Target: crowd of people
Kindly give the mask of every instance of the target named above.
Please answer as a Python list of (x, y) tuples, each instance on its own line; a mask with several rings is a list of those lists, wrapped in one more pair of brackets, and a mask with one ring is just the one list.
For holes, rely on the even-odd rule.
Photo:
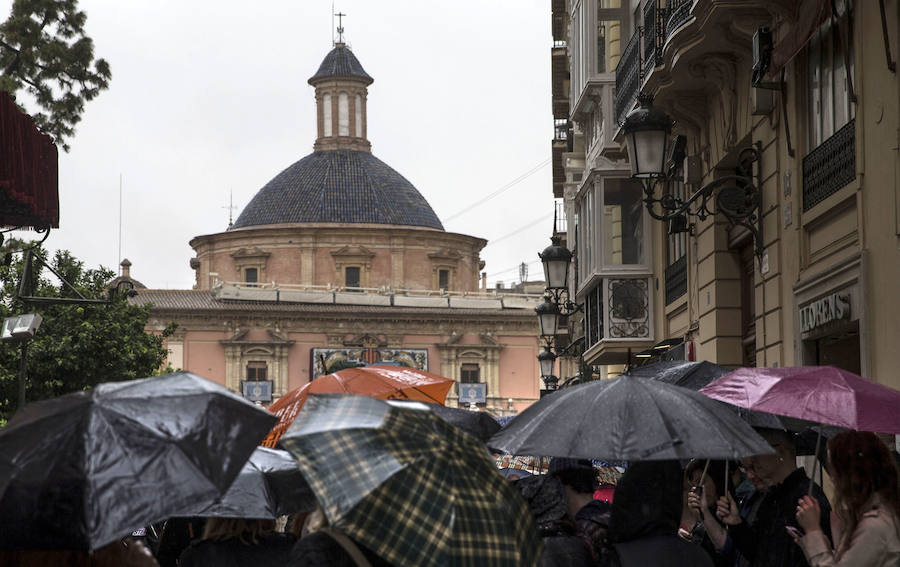
[[(674, 461), (630, 462), (610, 498), (601, 498), (591, 460), (554, 458), (546, 475), (508, 475), (528, 505), (542, 543), (541, 567), (697, 566), (701, 567), (900, 566), (900, 491), (896, 456), (876, 434), (847, 430), (828, 439), (825, 469), (835, 486), (831, 501), (798, 463), (793, 435), (779, 430), (760, 430), (775, 453), (746, 458), (738, 462), (695, 460), (685, 463)], [(2, 552), (0, 567), (40, 565), (174, 567), (288, 566), (293, 567), (381, 567), (389, 564), (359, 542), (327, 524), (321, 510), (290, 517), (280, 529), (274, 520), (180, 518), (114, 543), (92, 553), (60, 552)]]

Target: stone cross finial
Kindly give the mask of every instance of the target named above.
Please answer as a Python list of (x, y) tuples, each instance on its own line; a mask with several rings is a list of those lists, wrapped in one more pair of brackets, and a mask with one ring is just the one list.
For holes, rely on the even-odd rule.
[(342, 25), (342, 18), (346, 16), (347, 14), (339, 12), (334, 14), (339, 20), (337, 29), (338, 35), (338, 43), (341, 44), (343, 43), (343, 37), (344, 29)]

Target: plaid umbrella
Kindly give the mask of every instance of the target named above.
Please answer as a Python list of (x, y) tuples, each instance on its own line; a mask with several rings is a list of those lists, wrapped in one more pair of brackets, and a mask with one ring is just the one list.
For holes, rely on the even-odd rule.
[(428, 408), (396, 407), (385, 401), (363, 396), (333, 395), (312, 395), (280, 443), (294, 455), (331, 524), (395, 565), (512, 567), (537, 565), (541, 547), (529, 509), (517, 491), (499, 474), (482, 444), (435, 416)]

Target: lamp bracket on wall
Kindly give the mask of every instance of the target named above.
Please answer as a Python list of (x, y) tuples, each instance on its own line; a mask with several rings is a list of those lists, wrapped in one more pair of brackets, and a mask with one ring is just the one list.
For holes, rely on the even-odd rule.
[[(674, 196), (668, 188), (671, 177), (643, 179), (644, 199), (649, 214), (655, 219), (668, 222), (671, 232), (683, 232), (689, 229), (688, 217), (695, 217), (701, 221), (711, 216), (721, 215), (728, 219), (732, 225), (745, 227), (753, 236), (755, 254), (761, 264), (764, 252), (761, 204), (761, 143), (757, 143), (741, 150), (735, 174), (718, 178), (704, 185), (684, 200)], [(656, 187), (659, 183), (664, 185), (661, 197), (656, 197)]]

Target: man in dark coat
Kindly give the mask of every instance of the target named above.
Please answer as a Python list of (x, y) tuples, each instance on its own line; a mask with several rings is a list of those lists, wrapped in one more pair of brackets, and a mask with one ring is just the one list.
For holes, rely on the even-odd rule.
[(560, 481), (552, 475), (534, 476), (516, 481), (516, 486), (528, 504), (537, 526), (538, 533), (542, 539), (543, 549), (539, 566), (544, 567), (592, 567), (593, 561), (591, 550), (587, 542), (576, 534), (576, 526), (568, 511), (564, 488)]
[[(795, 515), (799, 499), (808, 494), (811, 481), (807, 476), (805, 470), (796, 466), (796, 450), (792, 435), (781, 430), (759, 429), (758, 431), (777, 452), (773, 455), (760, 455), (742, 460), (742, 467), (749, 478), (766, 489), (752, 524), (741, 519), (737, 505), (730, 496), (720, 498), (717, 504), (717, 516), (730, 527), (729, 534), (737, 550), (756, 567), (803, 567), (808, 565), (801, 548), (795, 544), (793, 536), (788, 531), (788, 527), (797, 528)], [(824, 493), (818, 485), (812, 482), (812, 496), (817, 499), (821, 510), (821, 526), (826, 536), (830, 538), (830, 506)]]
[(609, 537), (612, 547), (605, 559), (605, 566), (616, 567), (713, 567), (712, 562), (708, 555), (699, 547), (681, 539), (677, 535), (682, 512), (682, 469), (677, 461), (634, 462), (626, 471), (617, 484), (610, 518)]

